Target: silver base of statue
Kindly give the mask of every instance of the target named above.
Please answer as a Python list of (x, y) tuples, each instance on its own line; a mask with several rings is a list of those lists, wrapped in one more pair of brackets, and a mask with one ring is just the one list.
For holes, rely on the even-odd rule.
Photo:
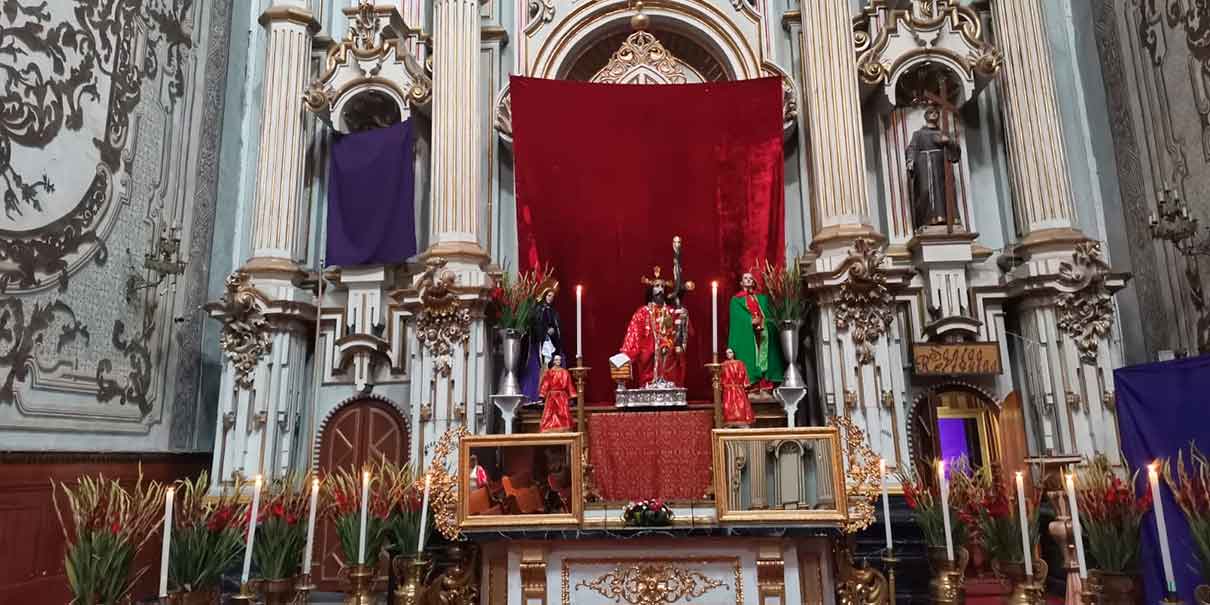
[(687, 406), (687, 394), (686, 389), (679, 387), (667, 380), (657, 379), (642, 388), (630, 389), (620, 389), (615, 392), (615, 406), (619, 408), (642, 407), (680, 407)]

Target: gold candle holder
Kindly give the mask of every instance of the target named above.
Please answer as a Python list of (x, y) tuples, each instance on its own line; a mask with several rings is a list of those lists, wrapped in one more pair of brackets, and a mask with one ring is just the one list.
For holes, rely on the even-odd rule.
[(1082, 605), (1096, 605), (1097, 600), (1097, 596), (1087, 578), (1083, 580), (1081, 587), (1080, 598)]
[(256, 602), (256, 593), (254, 589), (254, 585), (252, 581), (242, 582), (238, 593), (229, 597), (233, 601), (245, 601), (251, 603)]
[(417, 605), (421, 600), (425, 591), (424, 581), (428, 573), (428, 569), (431, 562), (419, 554), (413, 557), (397, 557), (394, 562), (396, 574), (401, 578), (394, 592), (392, 605)]
[(377, 605), (377, 601), (372, 593), (375, 576), (375, 569), (367, 565), (356, 565), (348, 568), (346, 573), (349, 586), (343, 601), (344, 605)]
[(889, 603), (893, 604), (896, 603), (896, 592), (895, 567), (899, 560), (893, 555), (893, 549), (887, 548), (882, 559), (884, 566), (884, 571), (888, 584), (888, 591)]
[(1183, 605), (1184, 601), (1175, 593), (1170, 592), (1159, 602), (1163, 605)]
[(312, 576), (308, 573), (299, 574), (295, 587), (296, 595), (296, 602), (302, 605), (310, 605), (310, 594), (319, 588), (314, 583)]
[(932, 570), (932, 577), (929, 583), (929, 594), (930, 602), (936, 605), (965, 605), (965, 580), (964, 573), (969, 557), (968, 550), (960, 547), (955, 549), (957, 561), (950, 561), (946, 555), (946, 549), (942, 547), (929, 547), (929, 557)]
[(993, 570), (1011, 580), (1012, 589), (1007, 601), (1011, 605), (1044, 605), (1046, 601), (1045, 580), (1048, 573), (1048, 568), (1046, 562), (1035, 558), (1033, 562), (1033, 576), (1026, 576), (1024, 563), (993, 561)]
[(722, 409), (722, 396), (721, 373), (722, 364), (718, 362), (717, 357), (715, 353), (713, 362), (705, 365), (710, 373), (712, 389), (714, 414), (714, 428), (724, 428)]
[(586, 386), (588, 373), (591, 368), (584, 365), (582, 356), (577, 356), (575, 362), (575, 367), (568, 368), (576, 387), (577, 391), (576, 417), (577, 431), (585, 435), (586, 439), (586, 425), (585, 410), (587, 394), (586, 393)]

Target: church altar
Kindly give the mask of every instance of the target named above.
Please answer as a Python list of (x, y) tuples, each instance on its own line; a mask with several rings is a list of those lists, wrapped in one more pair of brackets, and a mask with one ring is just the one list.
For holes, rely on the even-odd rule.
[(602, 499), (614, 501), (653, 498), (685, 500), (702, 498), (710, 486), (712, 461), (711, 436), (713, 418), (711, 410), (643, 411), (630, 410), (625, 412), (595, 413), (588, 417), (589, 461), (593, 469), (593, 482)]

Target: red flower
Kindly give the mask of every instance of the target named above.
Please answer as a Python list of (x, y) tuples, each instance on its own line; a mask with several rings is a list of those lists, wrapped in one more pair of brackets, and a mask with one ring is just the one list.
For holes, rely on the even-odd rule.
[(278, 502), (273, 504), (271, 508), (271, 514), (276, 517), (280, 518), (285, 516), (284, 507), (281, 502)]
[(1136, 502), (1136, 510), (1141, 513), (1143, 513), (1151, 509), (1153, 503), (1151, 491), (1147, 489), (1143, 494)]
[(286, 521), (288, 525), (295, 525), (299, 521), (299, 517), (291, 512), (290, 514), (286, 516)]
[(911, 509), (916, 509), (918, 504), (913, 487), (908, 483), (904, 482), (904, 495), (907, 506)]
[(113, 535), (117, 535), (121, 532), (122, 526), (118, 521), (114, 521), (110, 526), (110, 531)]
[(652, 501), (651, 505), (653, 509), (660, 509), (664, 507), (664, 504), (661, 499), (656, 499)]

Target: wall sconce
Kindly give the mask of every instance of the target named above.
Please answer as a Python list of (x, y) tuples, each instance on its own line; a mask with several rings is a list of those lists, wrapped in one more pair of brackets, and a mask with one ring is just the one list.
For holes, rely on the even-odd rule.
[[(180, 259), (180, 227), (176, 225), (163, 228), (151, 252), (144, 254), (143, 269), (156, 276), (151, 280), (145, 278), (132, 266), (126, 285), (126, 301), (129, 303), (135, 294), (140, 290), (156, 288), (170, 276), (174, 277), (172, 284), (175, 285), (175, 277), (183, 272), (186, 266), (186, 261)], [(127, 248), (128, 256), (131, 251)]]
[(1152, 238), (1170, 242), (1184, 256), (1210, 256), (1210, 228), (1207, 237), (1198, 238), (1198, 219), (1190, 216), (1187, 206), (1182, 199), (1179, 192), (1166, 187), (1159, 195), (1157, 202), (1157, 213), (1152, 213), (1149, 218), (1149, 228)]

